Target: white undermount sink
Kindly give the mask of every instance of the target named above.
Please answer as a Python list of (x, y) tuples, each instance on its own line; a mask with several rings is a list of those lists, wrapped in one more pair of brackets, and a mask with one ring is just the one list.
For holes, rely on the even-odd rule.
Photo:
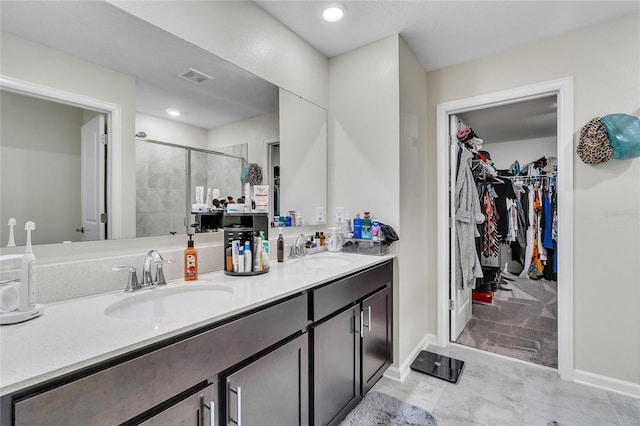
[(305, 267), (319, 269), (330, 269), (332, 268), (348, 266), (352, 264), (351, 260), (335, 254), (323, 254), (310, 255), (305, 257), (301, 259), (301, 262)]
[(104, 312), (106, 316), (113, 318), (128, 319), (143, 319), (148, 318), (171, 317), (182, 315), (186, 312), (191, 312), (195, 310), (211, 310), (214, 305), (216, 309), (232, 304), (233, 288), (217, 285), (202, 285), (198, 284), (190, 287), (164, 288), (157, 288), (149, 290), (143, 290), (138, 294), (134, 293), (129, 297), (112, 304), (107, 307)]

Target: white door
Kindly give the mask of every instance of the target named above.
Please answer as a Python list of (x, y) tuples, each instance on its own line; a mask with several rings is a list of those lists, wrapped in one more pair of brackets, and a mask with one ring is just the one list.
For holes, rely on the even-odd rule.
[(102, 214), (106, 213), (105, 208), (105, 149), (104, 140), (105, 119), (103, 115), (98, 115), (83, 126), (81, 130), (81, 209), (83, 241), (105, 240), (105, 225), (102, 221)]
[(450, 167), (450, 183), (449, 187), (450, 199), (450, 215), (451, 219), (450, 238), (450, 299), (453, 305), (450, 311), (450, 319), (451, 341), (455, 341), (464, 329), (471, 318), (472, 314), (472, 304), (471, 289), (467, 287), (463, 289), (459, 288), (456, 284), (456, 270), (455, 265), (457, 253), (456, 252), (455, 211), (456, 211), (455, 188), (457, 169), (457, 154), (458, 146), (456, 136), (458, 129), (458, 118), (454, 115), (450, 115)]

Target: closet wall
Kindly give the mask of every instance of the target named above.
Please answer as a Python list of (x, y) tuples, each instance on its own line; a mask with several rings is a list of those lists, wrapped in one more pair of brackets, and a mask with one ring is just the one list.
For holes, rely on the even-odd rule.
[(538, 138), (513, 140), (501, 142), (497, 142), (485, 141), (484, 148), (491, 153), (492, 159), (497, 169), (506, 169), (512, 164), (514, 160), (518, 160), (521, 165), (534, 161), (542, 157), (557, 156), (557, 136)]

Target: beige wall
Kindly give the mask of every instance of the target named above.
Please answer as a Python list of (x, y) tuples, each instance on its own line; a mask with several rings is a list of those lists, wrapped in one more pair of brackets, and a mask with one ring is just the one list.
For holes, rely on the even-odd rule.
[(79, 108), (3, 91), (0, 96), (1, 127), (0, 144), (0, 181), (1, 187), (0, 242), (4, 245), (8, 240), (8, 229), (5, 225), (11, 217), (16, 219), (15, 238), (16, 245), (24, 245), (26, 240), (24, 229), (25, 221), (30, 220), (36, 222), (36, 231), (32, 236), (32, 244), (47, 244), (81, 240), (81, 234), (75, 230), (82, 226), (81, 213), (81, 133), (83, 110)]
[[(605, 164), (596, 166), (586, 165), (575, 155), (574, 182), (575, 211), (573, 224), (559, 224), (574, 227), (574, 265), (559, 265), (559, 267), (574, 267), (574, 297), (575, 365), (576, 369), (635, 383), (640, 383), (640, 260), (640, 159), (620, 161), (612, 160)], [(593, 117), (613, 113), (638, 114), (640, 105), (640, 18), (636, 14), (531, 45), (488, 56), (481, 59), (428, 73), (429, 152), (425, 163), (431, 184), (427, 187), (431, 205), (435, 204), (436, 105), (440, 103), (570, 76), (574, 76), (574, 130), (577, 134), (582, 126)], [(436, 243), (436, 231), (433, 220), (437, 211), (433, 207), (429, 212), (431, 219), (426, 238), (432, 251)], [(436, 282), (434, 262), (428, 264), (430, 293), (435, 292)], [(430, 315), (429, 330), (436, 333), (435, 316)], [(428, 300), (428, 310), (436, 311), (436, 298)]]
[(394, 35), (334, 58), (330, 59), (330, 86), (328, 171), (329, 217), (333, 217), (335, 206), (343, 206), (352, 218), (357, 211), (361, 214), (369, 209), (374, 217), (391, 225), (399, 232), (400, 222), (399, 218), (400, 186), (399, 169), (400, 165), (399, 150), (399, 91), (398, 36)]
[(402, 39), (400, 39), (399, 61), (400, 67), (400, 164), (399, 172), (400, 182), (400, 217), (401, 231), (399, 245), (399, 284), (397, 288), (399, 332), (399, 355), (396, 359), (398, 363), (406, 362), (412, 351), (426, 335), (429, 315), (430, 300), (436, 300), (436, 294), (427, 284), (430, 273), (425, 259), (435, 258), (436, 254), (427, 240), (429, 202), (425, 188), (430, 174), (424, 164), (428, 159), (427, 132), (427, 102), (428, 98), (426, 72)]
[(491, 159), (496, 169), (508, 169), (517, 159), (521, 167), (542, 157), (557, 157), (557, 136), (551, 137), (547, 137), (499, 142), (484, 142), (482, 149), (488, 151), (491, 155)]
[(279, 112), (274, 112), (214, 128), (208, 131), (208, 145), (207, 149), (214, 150), (225, 147), (241, 144), (248, 144), (248, 162), (257, 163), (264, 169), (264, 140), (279, 139)]
[(113, 4), (131, 13), (255, 74), (276, 85), (326, 108), (328, 104), (328, 60), (303, 40), (252, 2), (246, 1), (155, 1), (151, 2), (139, 1), (111, 1)]
[(135, 95), (135, 82), (134, 78), (73, 57), (56, 50), (2, 32), (0, 50), (1, 54), (0, 73), (5, 76), (58, 89), (115, 104), (120, 105), (122, 115), (121, 138), (122, 144), (121, 157), (113, 161), (121, 163), (121, 188), (115, 189), (122, 194), (122, 237), (135, 236), (135, 162), (134, 147)]
[(146, 133), (148, 139), (201, 149), (208, 149), (208, 130), (199, 127), (163, 118), (152, 116), (147, 114), (137, 113), (135, 123), (135, 133), (142, 131)]

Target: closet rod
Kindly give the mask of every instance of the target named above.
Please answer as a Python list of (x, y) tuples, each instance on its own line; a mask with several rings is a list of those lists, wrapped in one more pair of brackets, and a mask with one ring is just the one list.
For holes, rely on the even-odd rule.
[(509, 176), (499, 175), (500, 178), (512, 179), (531, 180), (541, 179), (550, 178), (557, 178), (557, 174), (552, 175), (529, 176)]

